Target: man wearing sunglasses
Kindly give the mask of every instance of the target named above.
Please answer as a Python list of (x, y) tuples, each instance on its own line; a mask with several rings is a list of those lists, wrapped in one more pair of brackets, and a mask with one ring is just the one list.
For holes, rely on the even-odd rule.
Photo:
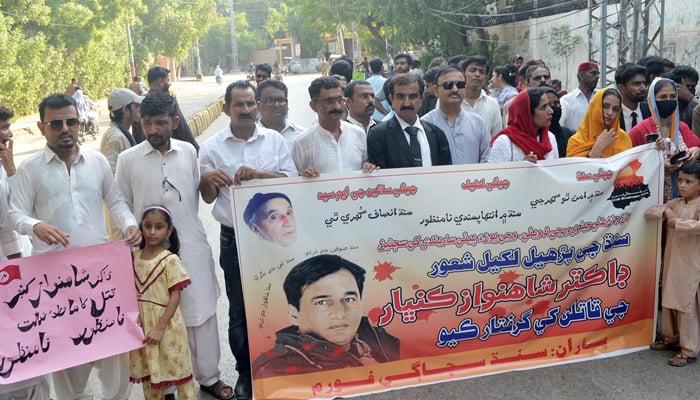
[[(105, 202), (113, 220), (124, 232), (127, 243), (133, 247), (141, 243), (141, 235), (134, 217), (113, 180), (111, 168), (105, 157), (97, 151), (80, 147), (78, 143), (79, 123), (75, 100), (66, 94), (57, 93), (44, 98), (39, 105), (40, 120), (37, 125), (46, 140), (46, 146), (24, 161), (19, 167), (11, 183), (10, 219), (18, 233), (34, 236), (33, 254), (42, 254), (60, 250), (106, 243), (108, 238), (102, 206)], [(129, 378), (129, 352), (52, 373), (57, 400), (64, 400), (92, 397), (84, 392), (92, 366), (99, 367), (103, 388), (102, 392), (107, 399), (124, 399), (128, 398)]]
[(439, 101), (439, 108), (432, 111), (424, 116), (420, 121), (434, 124), (444, 132), (448, 140), (453, 164), (484, 163), (488, 161), (489, 151), (490, 133), (482, 117), (473, 112), (465, 111), (462, 107), (466, 83), (464, 74), (457, 67), (449, 66), (438, 71), (437, 80), (437, 94)]
[(322, 77), (314, 80), (309, 87), (310, 106), (317, 114), (319, 122), (301, 134), (295, 142), (292, 151), (292, 157), (300, 175), (308, 177), (317, 177), (322, 173), (331, 173), (361, 170), (365, 172), (371, 172), (377, 167), (367, 162), (366, 136), (364, 130), (343, 120), (343, 112), (346, 108), (344, 93), (339, 81), (333, 77)]
[(444, 132), (440, 128), (429, 122), (421, 122), (416, 115), (422, 103), (425, 85), (421, 77), (415, 74), (398, 74), (390, 78), (385, 86), (395, 115), (389, 119), (378, 124), (369, 130), (367, 137), (367, 146), (369, 162), (381, 168), (423, 167), (437, 165), (448, 165), (452, 163), (449, 144)]
[(500, 107), (497, 100), (487, 94), (483, 88), (485, 83), (488, 78), (488, 70), (489, 66), (485, 57), (479, 55), (467, 57), (462, 64), (462, 70), (466, 79), (466, 86), (462, 108), (466, 111), (475, 113), (482, 117), (491, 137), (495, 135), (503, 128)]
[(272, 68), (269, 64), (265, 63), (260, 64), (256, 65), (254, 79), (255, 77), (256, 86), (262, 82), (271, 78), (272, 74)]

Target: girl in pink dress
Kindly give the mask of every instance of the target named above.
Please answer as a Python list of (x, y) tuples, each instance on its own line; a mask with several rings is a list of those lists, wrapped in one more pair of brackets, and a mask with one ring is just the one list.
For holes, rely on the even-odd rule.
[(168, 210), (160, 206), (151, 206), (144, 210), (140, 227), (142, 234), (142, 242), (139, 249), (134, 254), (134, 268), (141, 324), (145, 333), (145, 347), (132, 351), (130, 355), (130, 378), (132, 382), (143, 383), (144, 396), (146, 400), (161, 400), (165, 397), (164, 388), (176, 385), (179, 400), (196, 399), (188, 343), (187, 331), (179, 308), (180, 291), (191, 282), (177, 254), (179, 250), (179, 242), (172, 220), (172, 216)]

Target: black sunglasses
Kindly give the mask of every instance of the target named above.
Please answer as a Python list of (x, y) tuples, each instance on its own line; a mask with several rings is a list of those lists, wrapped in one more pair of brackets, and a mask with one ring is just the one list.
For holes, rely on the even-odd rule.
[(456, 85), (458, 89), (463, 89), (467, 86), (465, 81), (447, 81), (442, 84), (442, 87), (446, 90), (452, 90), (455, 85)]
[(41, 122), (45, 125), (49, 125), (52, 130), (58, 131), (63, 128), (64, 123), (69, 128), (74, 128), (78, 126), (80, 122), (78, 118), (69, 118), (67, 119), (56, 119), (51, 121), (47, 123), (45, 122)]

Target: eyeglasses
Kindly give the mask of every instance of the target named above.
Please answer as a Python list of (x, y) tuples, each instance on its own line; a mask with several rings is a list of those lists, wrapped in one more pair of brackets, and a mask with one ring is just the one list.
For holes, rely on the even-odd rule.
[(345, 100), (345, 97), (339, 97), (335, 98), (328, 98), (320, 101), (323, 105), (327, 106), (331, 106), (335, 104), (344, 104)]
[(268, 98), (264, 99), (259, 102), (262, 103), (268, 106), (281, 105), (286, 105), (288, 102), (288, 100), (284, 98)]
[(532, 76), (531, 80), (532, 79), (538, 81), (545, 81), (550, 79), (550, 75), (541, 75), (537, 76)]
[(69, 118), (67, 119), (56, 119), (49, 122), (42, 122), (43, 125), (49, 125), (52, 130), (57, 131), (63, 128), (64, 124), (69, 128), (74, 128), (78, 126), (80, 122), (78, 118)]
[(467, 86), (465, 81), (447, 81), (442, 84), (442, 87), (446, 90), (452, 90), (455, 85), (456, 85), (458, 89), (463, 89)]
[(162, 186), (163, 188), (167, 193), (168, 189), (168, 186), (176, 191), (178, 195), (180, 203), (181, 201), (182, 203), (182, 197), (180, 191), (169, 181), (167, 177), (166, 176), (162, 182)]

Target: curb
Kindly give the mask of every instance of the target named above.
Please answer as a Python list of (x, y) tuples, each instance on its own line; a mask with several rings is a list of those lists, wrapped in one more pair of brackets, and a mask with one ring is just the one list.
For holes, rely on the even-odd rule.
[(215, 120), (219, 117), (223, 109), (223, 95), (215, 102), (210, 104), (203, 109), (187, 118), (186, 121), (192, 132), (195, 137), (201, 135), (211, 124)]

